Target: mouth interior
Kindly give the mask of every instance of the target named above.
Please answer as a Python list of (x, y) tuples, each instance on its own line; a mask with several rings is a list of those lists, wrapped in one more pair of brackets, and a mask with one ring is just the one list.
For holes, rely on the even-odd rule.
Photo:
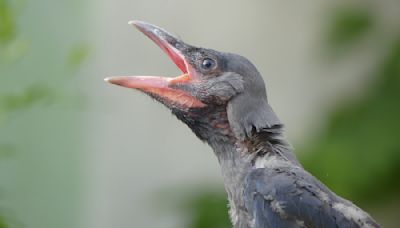
[(178, 87), (174, 87), (174, 85), (198, 82), (196, 72), (193, 68), (187, 61), (184, 54), (181, 52), (180, 48), (175, 47), (175, 44), (180, 45), (180, 41), (155, 26), (141, 22), (130, 22), (161, 48), (182, 72), (183, 74), (179, 76), (171, 78), (156, 76), (117, 76), (106, 78), (105, 80), (110, 83), (128, 88), (139, 90), (149, 94), (163, 103), (169, 106), (185, 110), (192, 108), (201, 108), (207, 105), (192, 95), (188, 92), (183, 90)]
[(170, 44), (165, 40), (158, 37), (152, 36), (152, 34), (146, 34), (151, 39), (164, 51), (175, 64), (182, 72), (184, 74), (176, 78), (183, 77), (187, 77), (191, 78), (192, 76), (189, 69), (189, 65), (186, 61), (184, 55), (177, 49)]
[(181, 70), (183, 74), (188, 74), (188, 67), (184, 57), (179, 51), (174, 48), (169, 46), (169, 44), (165, 45), (163, 45), (162, 48), (167, 54), (170, 58), (180, 70)]

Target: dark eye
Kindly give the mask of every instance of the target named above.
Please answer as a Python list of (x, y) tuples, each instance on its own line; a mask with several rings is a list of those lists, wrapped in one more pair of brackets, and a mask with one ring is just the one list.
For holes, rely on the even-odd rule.
[(206, 70), (212, 69), (215, 65), (215, 61), (214, 60), (209, 58), (205, 58), (205, 60), (204, 58), (201, 64), (201, 67)]

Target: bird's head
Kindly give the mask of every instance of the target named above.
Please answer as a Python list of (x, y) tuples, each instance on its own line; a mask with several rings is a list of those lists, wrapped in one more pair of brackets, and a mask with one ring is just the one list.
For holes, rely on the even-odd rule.
[(267, 102), (265, 87), (264, 81), (253, 64), (244, 57), (234, 54), (219, 52), (214, 50), (196, 47), (183, 42), (159, 27), (141, 21), (133, 21), (132, 24), (157, 44), (171, 59), (182, 72), (181, 76), (172, 78), (153, 76), (119, 76), (107, 78), (105, 80), (116, 85), (139, 90), (149, 95), (165, 105), (181, 120), (187, 124), (201, 139), (206, 140), (208, 134), (220, 131), (242, 140), (250, 136), (253, 132), (280, 124), (278, 119)]

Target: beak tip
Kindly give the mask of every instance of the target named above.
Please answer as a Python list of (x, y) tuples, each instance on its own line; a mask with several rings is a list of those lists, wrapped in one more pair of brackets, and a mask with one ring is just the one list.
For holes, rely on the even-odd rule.
[(112, 79), (112, 77), (106, 77), (108, 78), (104, 78), (104, 80), (105, 82), (113, 84)]
[(148, 23), (138, 20), (130, 20), (129, 22), (128, 20), (128, 25), (134, 26), (135, 27), (139, 29), (139, 30), (148, 27)]
[(137, 22), (138, 21), (133, 20), (129, 20), (131, 21), (128, 21), (128, 25), (130, 25), (135, 26)]
[(148, 36), (150, 35), (148, 34), (153, 34), (157, 32), (157, 30), (163, 30), (156, 26), (146, 22), (138, 20), (132, 20), (128, 22), (128, 24), (133, 26), (137, 28), (140, 31)]

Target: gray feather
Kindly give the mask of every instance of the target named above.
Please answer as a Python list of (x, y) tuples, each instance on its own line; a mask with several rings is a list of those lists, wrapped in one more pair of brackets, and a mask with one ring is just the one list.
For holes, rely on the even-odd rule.
[[(353, 228), (365, 227), (372, 228), (378, 226), (368, 215), (349, 202), (335, 195), (325, 186), (308, 173), (301, 168), (295, 166), (270, 169), (256, 169), (251, 172), (246, 179), (245, 193), (246, 203), (246, 207), (253, 216), (255, 221), (255, 228), (268, 227), (279, 227), (286, 228), (298, 227), (319, 228), (317, 227), (332, 228), (340, 227), (343, 228)], [(355, 215), (349, 215), (340, 210), (335, 209), (334, 205), (344, 205), (360, 213), (358, 217)]]
[(253, 95), (248, 93), (244, 93), (239, 95), (234, 98), (228, 103), (227, 110), (228, 119), (231, 127), (234, 133), (238, 138), (243, 139), (246, 137), (250, 136), (254, 128), (258, 132), (264, 128), (269, 128), (275, 125), (279, 125), (280, 121), (269, 105), (266, 100), (262, 99), (255, 99), (249, 98)]

